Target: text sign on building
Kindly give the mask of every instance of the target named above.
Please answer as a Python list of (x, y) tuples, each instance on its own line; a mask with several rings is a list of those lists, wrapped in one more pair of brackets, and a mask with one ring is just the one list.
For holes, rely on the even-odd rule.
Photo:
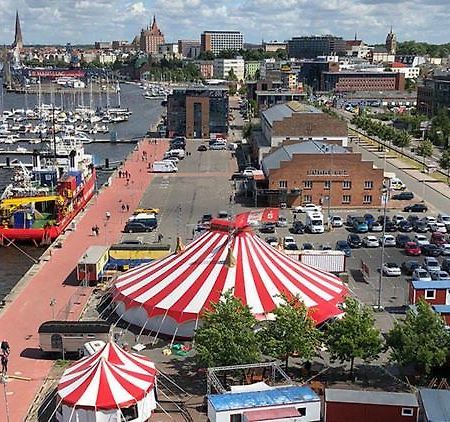
[(348, 170), (332, 169), (311, 169), (307, 171), (307, 176), (347, 176), (349, 175), (347, 171)]

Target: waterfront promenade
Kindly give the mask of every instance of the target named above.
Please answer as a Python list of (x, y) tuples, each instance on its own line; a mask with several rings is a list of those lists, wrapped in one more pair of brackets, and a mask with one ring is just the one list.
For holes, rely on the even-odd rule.
[[(78, 319), (91, 293), (91, 289), (87, 287), (80, 296), (80, 288), (74, 283), (65, 282), (73, 279), (73, 272), (79, 259), (90, 245), (107, 245), (119, 241), (123, 226), (128, 216), (138, 205), (153, 176), (146, 170), (150, 163), (161, 158), (167, 147), (166, 141), (160, 140), (155, 142), (144, 139), (128, 158), (122, 168), (130, 173), (130, 182), (113, 174), (109, 186), (103, 189), (98, 196), (94, 197), (82, 215), (78, 216), (74, 229), (62, 236), (61, 247), (52, 247), (38, 265), (32, 269), (33, 274), (27, 273), (28, 280), (22, 280), (17, 287), (20, 291), (0, 316), (0, 337), (9, 341), (11, 348), (8, 371), (8, 375), (31, 378), (30, 381), (9, 377), (5, 385), (6, 391), (0, 391), (0, 421), (7, 421), (7, 407), (10, 422), (18, 422), (23, 421), (33, 400), (49, 373), (54, 361), (44, 358), (38, 348), (38, 328), (41, 323), (52, 318), (53, 314), (68, 316), (68, 319)], [(91, 228), (96, 225), (100, 228), (99, 235), (93, 237)], [(122, 203), (129, 204), (129, 214), (122, 212)], [(147, 161), (142, 161), (142, 151), (147, 153)], [(111, 215), (110, 219), (105, 218), (108, 211)], [(52, 310), (51, 302), (56, 303)]]

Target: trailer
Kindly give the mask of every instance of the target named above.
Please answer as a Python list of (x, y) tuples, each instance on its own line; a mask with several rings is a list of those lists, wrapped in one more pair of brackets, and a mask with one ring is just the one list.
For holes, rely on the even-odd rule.
[(299, 252), (299, 258), (300, 262), (323, 271), (334, 273), (337, 274), (346, 272), (346, 259), (344, 251), (332, 250), (304, 250)]
[(94, 282), (99, 281), (103, 273), (105, 267), (108, 262), (109, 255), (108, 257), (109, 248), (105, 246), (93, 245), (95, 246), (90, 246), (80, 259), (77, 265), (77, 280), (81, 282), (83, 281)]

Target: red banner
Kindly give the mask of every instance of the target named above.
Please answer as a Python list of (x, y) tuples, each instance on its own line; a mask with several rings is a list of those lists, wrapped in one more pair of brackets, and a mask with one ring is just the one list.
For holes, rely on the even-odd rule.
[(279, 208), (265, 208), (265, 209), (247, 212), (245, 213), (237, 214), (235, 218), (235, 228), (242, 228), (254, 224), (268, 222), (277, 222), (279, 217)]
[(84, 70), (68, 69), (67, 70), (61, 69), (30, 69), (28, 73), (29, 73), (29, 77), (57, 78), (62, 77), (83, 78), (86, 74)]

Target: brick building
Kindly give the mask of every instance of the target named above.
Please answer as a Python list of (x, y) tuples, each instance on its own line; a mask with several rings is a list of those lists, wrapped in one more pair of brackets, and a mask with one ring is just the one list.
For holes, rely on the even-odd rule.
[(268, 203), (272, 205), (284, 202), (289, 206), (295, 206), (311, 202), (319, 204), (329, 204), (333, 208), (341, 207), (345, 208), (356, 207), (377, 207), (381, 205), (381, 195), (383, 183), (383, 170), (375, 168), (372, 161), (362, 161), (361, 153), (354, 153), (339, 145), (316, 141), (290, 142), (286, 141), (279, 147), (273, 150), (262, 159), (261, 166), (265, 176), (265, 181), (259, 187), (258, 197), (265, 196)]
[(325, 91), (347, 92), (350, 91), (402, 91), (405, 89), (405, 77), (402, 73), (384, 72), (366, 72), (344, 71), (338, 72), (322, 72), (321, 89)]
[(159, 28), (156, 22), (156, 18), (157, 17), (153, 16), (153, 21), (151, 27), (146, 29), (142, 29), (140, 37), (140, 49), (146, 53), (153, 54), (158, 54), (159, 50), (159, 46), (165, 43), (164, 35)]
[(190, 138), (200, 138), (204, 139), (208, 138), (213, 134), (219, 134), (226, 135), (228, 132), (228, 88), (215, 86), (213, 87), (195, 87), (177, 88), (168, 96), (167, 111), (167, 128), (169, 136), (180, 135)]

